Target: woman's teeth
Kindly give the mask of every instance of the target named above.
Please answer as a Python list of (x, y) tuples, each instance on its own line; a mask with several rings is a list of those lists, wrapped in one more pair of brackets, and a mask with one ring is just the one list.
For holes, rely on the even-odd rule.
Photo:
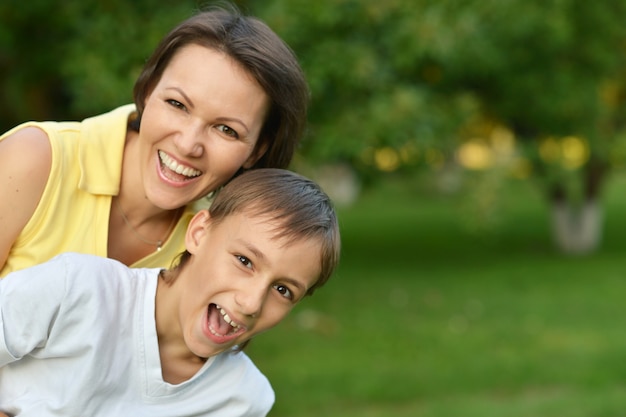
[(158, 153), (161, 162), (164, 166), (178, 174), (188, 177), (192, 178), (200, 175), (201, 171), (188, 167), (179, 164), (172, 158), (163, 151), (159, 150)]

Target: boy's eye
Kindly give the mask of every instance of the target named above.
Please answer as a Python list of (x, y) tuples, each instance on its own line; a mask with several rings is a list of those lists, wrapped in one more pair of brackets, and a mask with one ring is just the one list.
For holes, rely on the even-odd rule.
[(291, 300), (293, 299), (293, 295), (290, 289), (286, 286), (279, 284), (272, 286), (284, 297)]
[(217, 125), (216, 128), (221, 132), (229, 136), (237, 139), (239, 136), (237, 132), (233, 129), (227, 126), (222, 124), (223, 125)]
[(250, 260), (246, 257), (242, 255), (236, 255), (237, 258), (241, 264), (247, 268), (252, 268), (252, 264)]

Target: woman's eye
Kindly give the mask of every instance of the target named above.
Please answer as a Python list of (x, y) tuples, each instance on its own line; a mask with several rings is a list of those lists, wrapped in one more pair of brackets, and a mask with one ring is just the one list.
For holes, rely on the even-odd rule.
[(216, 128), (221, 132), (229, 136), (237, 139), (239, 136), (237, 132), (231, 128), (225, 125), (217, 125)]
[(274, 287), (282, 296), (291, 300), (293, 299), (293, 295), (291, 291), (288, 287), (285, 286), (280, 284), (275, 284)]
[(186, 108), (183, 104), (176, 100), (172, 99), (167, 99), (166, 102), (174, 107), (175, 107), (182, 110), (186, 110)]
[(246, 257), (241, 255), (236, 255), (237, 258), (241, 264), (247, 268), (252, 268), (252, 264), (250, 260)]

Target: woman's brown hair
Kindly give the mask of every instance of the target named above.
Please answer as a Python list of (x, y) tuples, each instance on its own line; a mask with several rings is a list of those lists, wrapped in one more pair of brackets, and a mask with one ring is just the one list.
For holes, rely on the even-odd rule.
[(304, 132), (309, 96), (309, 90), (302, 70), (294, 53), (288, 45), (262, 21), (254, 17), (242, 15), (234, 6), (207, 9), (182, 22), (163, 38), (145, 65), (134, 86), (134, 100), (138, 113), (137, 117), (131, 124), (131, 128), (139, 130), (146, 99), (154, 89), (172, 58), (183, 47), (190, 44), (195, 44), (220, 51), (228, 55), (253, 77), (267, 94), (270, 100), (270, 107), (255, 150), (267, 148), (264, 154), (251, 168), (285, 168), (289, 165)]

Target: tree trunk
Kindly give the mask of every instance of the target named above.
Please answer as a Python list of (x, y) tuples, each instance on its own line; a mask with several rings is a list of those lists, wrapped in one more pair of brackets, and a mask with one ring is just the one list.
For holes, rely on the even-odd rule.
[(588, 163), (583, 173), (583, 200), (582, 204), (573, 203), (568, 197), (563, 186), (559, 184), (551, 187), (550, 194), (552, 233), (554, 241), (560, 251), (564, 253), (581, 255), (590, 253), (598, 249), (602, 241), (603, 221), (603, 212), (600, 201), (601, 190), (608, 170), (606, 162), (593, 157)]
[(576, 206), (566, 201), (553, 201), (551, 206), (552, 222), (552, 232), (555, 243), (561, 252), (569, 254), (574, 254), (578, 255), (590, 253), (596, 250), (599, 246), (602, 240), (603, 218), (602, 208), (597, 198), (586, 200), (582, 205)]

